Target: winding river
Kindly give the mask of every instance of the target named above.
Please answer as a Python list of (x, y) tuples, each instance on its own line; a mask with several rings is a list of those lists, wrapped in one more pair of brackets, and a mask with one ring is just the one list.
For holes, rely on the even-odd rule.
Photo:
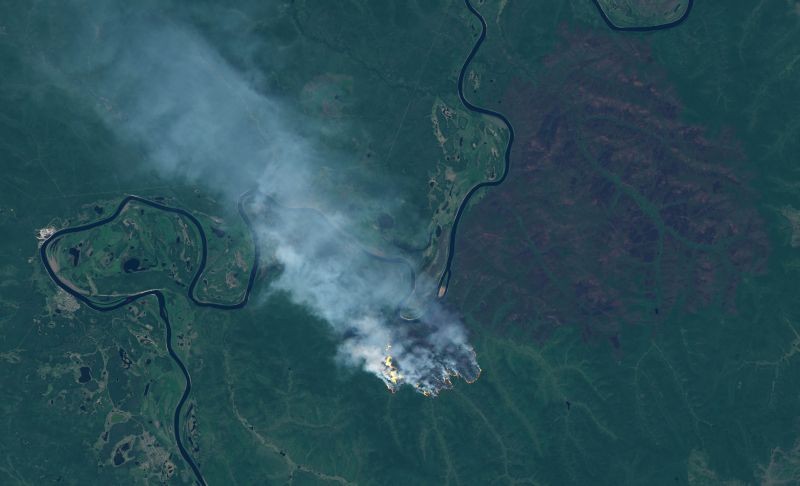
[(101, 312), (109, 312), (149, 296), (155, 296), (158, 303), (160, 316), (165, 325), (167, 350), (170, 356), (180, 369), (185, 379), (185, 389), (174, 411), (173, 424), (175, 440), (180, 453), (192, 470), (198, 484), (207, 485), (199, 468), (184, 446), (180, 434), (180, 421), (182, 409), (191, 392), (191, 377), (186, 367), (173, 348), (172, 339), (172, 329), (163, 292), (157, 288), (123, 296), (119, 302), (108, 304), (99, 304), (61, 280), (52, 267), (47, 255), (48, 249), (52, 244), (64, 235), (86, 231), (109, 223), (115, 220), (129, 203), (133, 201), (165, 212), (177, 214), (186, 218), (196, 227), (201, 241), (201, 260), (188, 288), (187, 296), (194, 305), (224, 310), (235, 310), (243, 307), (247, 304), (258, 271), (259, 251), (255, 233), (244, 210), (244, 201), (252, 192), (247, 192), (240, 197), (238, 203), (238, 211), (251, 233), (254, 243), (254, 258), (245, 293), (239, 302), (228, 304), (200, 301), (195, 296), (195, 288), (206, 267), (208, 253), (206, 233), (198, 219), (186, 210), (169, 206), (134, 195), (129, 195), (122, 200), (113, 214), (103, 219), (82, 225), (62, 229), (54, 233), (41, 244), (40, 257), (47, 272), (56, 285), (92, 309)]
[[(498, 179), (481, 182), (472, 187), (462, 200), (456, 212), (449, 236), (449, 243), (446, 263), (439, 279), (439, 298), (443, 298), (446, 293), (452, 272), (452, 265), (455, 252), (456, 239), (458, 226), (471, 197), (482, 188), (500, 185), (506, 180), (510, 166), (510, 156), (515, 136), (513, 127), (508, 119), (501, 113), (474, 105), (464, 95), (463, 86), (467, 71), (471, 62), (485, 40), (487, 31), (487, 24), (483, 17), (468, 0), (463, 1), (472, 15), (480, 21), (481, 27), (480, 35), (466, 59), (459, 74), (457, 88), (459, 97), (463, 105), (470, 111), (497, 119), (505, 125), (509, 134), (504, 157), (504, 166), (502, 174)], [(659, 25), (638, 27), (620, 27), (614, 24), (608, 17), (597, 0), (592, 0), (607, 26), (613, 30), (627, 32), (642, 32), (662, 30), (677, 26), (686, 20), (693, 7), (694, 0), (689, 0), (686, 10), (680, 18), (668, 23)]]
[(599, 12), (606, 25), (613, 30), (626, 32), (644, 32), (662, 30), (670, 28), (679, 25), (687, 19), (693, 7), (694, 0), (688, 0), (686, 9), (680, 18), (667, 23), (649, 26), (638, 26), (620, 27), (613, 23), (600, 4), (598, 0), (592, 0)]
[(458, 225), (471, 197), (479, 190), (485, 187), (498, 186), (506, 180), (510, 165), (510, 155), (514, 139), (514, 130), (509, 120), (501, 113), (474, 105), (465, 96), (463, 90), (464, 79), (471, 62), (486, 38), (487, 26), (485, 19), (473, 6), (469, 0), (464, 0), (465, 5), (474, 16), (480, 21), (481, 27), (480, 35), (466, 59), (460, 71), (457, 85), (458, 95), (462, 103), (468, 110), (500, 120), (507, 128), (509, 135), (504, 155), (504, 164), (503, 171), (500, 177), (494, 180), (481, 182), (472, 187), (462, 200), (456, 212), (449, 235), (449, 243), (446, 263), (439, 280), (439, 298), (443, 298), (446, 293), (452, 271), (452, 264), (455, 253), (455, 248)]

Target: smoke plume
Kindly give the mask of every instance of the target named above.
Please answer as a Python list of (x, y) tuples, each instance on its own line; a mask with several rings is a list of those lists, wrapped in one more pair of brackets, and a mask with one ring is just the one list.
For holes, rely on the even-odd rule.
[(420, 392), (434, 395), (450, 385), (450, 377), (460, 376), (472, 382), (480, 372), (460, 319), (432, 300), (421, 319), (409, 322), (398, 317), (398, 309), (414, 289), (433, 289), (433, 285), (402, 261), (376, 257), (358, 243), (367, 215), (352, 207), (366, 207), (370, 204), (355, 204), (315, 176), (321, 168), (348, 156), (326, 149), (313, 120), (301, 115), (289, 103), (268, 97), (256, 89), (259, 71), (234, 68), (191, 24), (163, 16), (113, 10), (87, 12), (76, 8), (61, 20), (76, 33), (56, 55), (44, 56), (43, 69), (77, 101), (89, 103), (121, 142), (142, 147), (146, 154), (146, 166), (156, 168), (164, 178), (179, 178), (207, 186), (210, 191), (225, 193), (232, 200), (255, 185), (258, 194), (247, 204), (264, 253), (279, 263), (282, 270), (270, 286), (286, 292), (293, 301), (326, 320), (339, 340), (337, 361), (377, 375), (392, 391), (403, 384), (413, 385)]

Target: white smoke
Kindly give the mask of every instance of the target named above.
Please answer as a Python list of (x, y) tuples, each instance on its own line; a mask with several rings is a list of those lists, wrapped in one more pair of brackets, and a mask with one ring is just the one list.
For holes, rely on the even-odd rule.
[[(459, 318), (432, 302), (423, 317), (414, 323), (400, 319), (397, 310), (414, 285), (405, 265), (372, 256), (357, 243), (364, 214), (354, 213), (348, 201), (314, 177), (321, 167), (332, 164), (330, 158), (347, 157), (316, 146), (313, 120), (304, 119), (289, 107), (256, 91), (247, 75), (231, 67), (207, 41), (189, 26), (155, 16), (75, 11), (75, 18), (61, 19), (77, 31), (74, 41), (56, 56), (45, 57), (45, 71), (78, 100), (91, 101), (101, 118), (122, 141), (144, 147), (149, 164), (166, 177), (182, 177), (234, 198), (255, 185), (259, 196), (248, 206), (262, 246), (283, 268), (272, 285), (327, 321), (340, 339), (338, 360), (377, 375), (393, 390), (404, 382), (427, 394), (436, 394), (441, 388), (450, 386), (450, 377), (459, 375), (472, 382), (480, 371)], [(325, 214), (303, 214), (287, 207), (320, 207)], [(416, 288), (433, 288), (432, 283), (419, 281)]]

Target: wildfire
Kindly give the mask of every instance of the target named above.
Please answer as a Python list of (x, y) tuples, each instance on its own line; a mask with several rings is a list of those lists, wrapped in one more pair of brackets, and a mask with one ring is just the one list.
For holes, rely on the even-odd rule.
[(475, 382), (481, 370), (473, 360), (474, 370), (469, 368), (470, 373), (466, 376), (462, 376), (459, 369), (443, 368), (435, 374), (421, 376), (413, 366), (413, 358), (410, 368), (405, 369), (409, 376), (401, 373), (402, 364), (398, 363), (398, 358), (408, 366), (402, 348), (400, 352), (393, 352), (390, 345), (386, 345), (376, 372), (391, 393), (395, 393), (405, 384), (412, 386), (417, 392), (427, 397), (436, 397), (441, 390), (453, 388), (453, 378), (462, 378), (468, 383)]
[(383, 374), (392, 384), (398, 384), (402, 381), (403, 376), (399, 371), (397, 367), (393, 362), (393, 358), (389, 353), (392, 345), (387, 345), (386, 348), (387, 355), (385, 357), (383, 363), (384, 367)]

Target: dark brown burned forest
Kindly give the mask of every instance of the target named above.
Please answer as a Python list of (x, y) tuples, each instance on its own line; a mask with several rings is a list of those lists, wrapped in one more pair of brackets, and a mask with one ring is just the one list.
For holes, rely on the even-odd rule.
[[(735, 312), (734, 297), (743, 272), (759, 272), (765, 261), (769, 247), (761, 218), (753, 208), (747, 172), (730, 169), (743, 166), (744, 156), (730, 130), (713, 133), (682, 120), (683, 107), (642, 41), (592, 33), (562, 33), (561, 46), (545, 62), (545, 73), (535, 83), (518, 78), (507, 91), (503, 103), (519, 137), (513, 153), (509, 181), (499, 189), (490, 191), (467, 218), (455, 275), (461, 284), (454, 287), (482, 296), (476, 305), (484, 311), (478, 321), (488, 326), (514, 327), (542, 340), (558, 325), (580, 326), (586, 337), (598, 336), (619, 347), (618, 333), (627, 325), (656, 324), (673, 310), (694, 311), (711, 304), (719, 304), (728, 312)], [(497, 308), (510, 309), (506, 319), (493, 319)]]

